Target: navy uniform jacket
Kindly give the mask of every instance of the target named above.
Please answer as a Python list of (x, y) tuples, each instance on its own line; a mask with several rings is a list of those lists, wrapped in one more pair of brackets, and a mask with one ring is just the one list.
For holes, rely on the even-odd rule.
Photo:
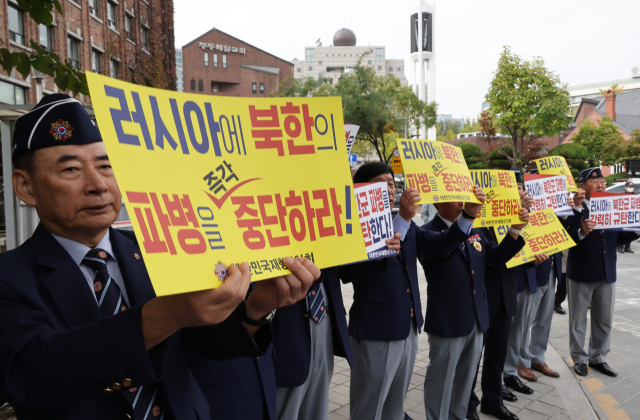
[(605, 280), (610, 284), (616, 281), (617, 244), (622, 244), (638, 238), (638, 233), (629, 232), (595, 229), (580, 241), (578, 233), (584, 220), (588, 218), (590, 213), (587, 204), (582, 202), (582, 212), (574, 211), (574, 216), (569, 217), (569, 233), (577, 245), (569, 249), (566, 274), (568, 279), (579, 282), (590, 283), (595, 283)]
[(411, 311), (413, 307), (417, 326), (419, 332), (423, 323), (417, 273), (417, 253), (443, 255), (453, 251), (467, 238), (467, 234), (460, 229), (457, 223), (443, 233), (430, 231), (411, 223), (401, 246), (401, 255), (379, 261), (370, 261), (341, 267), (340, 271), (343, 282), (352, 282), (354, 287), (354, 302), (349, 313), (349, 334), (354, 337), (373, 340), (394, 341), (405, 340), (409, 335), (412, 322)]
[(146, 350), (141, 325), (142, 305), (156, 297), (133, 233), (110, 230), (110, 236), (113, 250), (123, 276), (131, 308), (108, 318), (103, 318), (85, 278), (79, 267), (49, 232), (40, 225), (29, 240), (15, 250), (0, 254), (0, 390), (0, 400), (11, 402), (19, 418), (40, 419), (77, 419), (108, 420), (124, 418), (131, 410), (120, 393), (128, 391), (104, 392), (106, 388), (127, 378), (132, 380), (132, 386), (137, 387), (157, 382), (167, 408), (176, 419), (209, 419), (209, 408), (188, 366), (186, 351), (190, 347), (204, 357), (221, 360), (225, 358), (262, 356), (271, 341), (271, 328), (261, 328), (253, 339), (243, 326), (239, 311), (234, 312), (226, 321), (215, 326), (183, 329), (149, 351)]
[[(503, 302), (507, 316), (510, 317), (514, 316), (517, 305), (517, 293), (516, 272), (515, 268), (507, 268), (505, 264), (496, 265), (488, 262), (485, 272), (485, 285), (489, 310), (489, 320), (494, 319), (495, 315), (498, 311), (501, 301)], [(481, 228), (485, 237), (493, 239), (493, 237), (487, 228)]]
[(531, 294), (535, 293), (537, 289), (537, 274), (535, 266), (529, 266), (526, 264), (514, 267), (516, 275), (517, 283), (517, 293), (522, 293), (527, 287)]
[[(443, 337), (463, 337), (471, 334), (477, 319), (483, 332), (489, 328), (489, 318), (487, 298), (485, 286), (485, 268), (488, 263), (495, 265), (505, 264), (526, 245), (522, 236), (515, 240), (509, 234), (499, 245), (487, 238), (479, 228), (471, 229), (469, 237), (479, 235), (482, 248), (480, 252), (465, 238), (463, 251), (457, 246), (453, 251), (444, 253), (420, 253), (419, 257), (427, 279), (427, 306), (425, 326), (425, 332)], [(436, 217), (424, 226), (428, 230), (438, 232), (445, 230), (447, 226), (440, 216)]]
[(557, 277), (561, 283), (562, 279), (562, 252), (557, 252), (549, 257), (549, 259), (542, 263), (535, 266), (536, 279), (536, 283), (537, 287), (543, 287), (547, 285), (549, 281), (551, 270), (555, 269)]
[[(311, 338), (307, 307), (304, 299), (294, 304), (278, 310), (273, 321), (273, 343), (275, 354), (275, 370), (277, 387), (293, 388), (302, 385), (307, 379), (311, 363)], [(347, 359), (351, 366), (352, 356), (347, 326), (346, 315), (340, 285), (340, 275), (337, 266), (321, 270), (321, 277), (316, 281), (323, 282), (327, 297), (328, 314), (322, 322), (331, 322), (334, 354)]]

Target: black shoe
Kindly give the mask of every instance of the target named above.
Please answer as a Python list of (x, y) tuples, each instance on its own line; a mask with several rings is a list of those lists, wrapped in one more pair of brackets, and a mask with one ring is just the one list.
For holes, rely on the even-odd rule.
[(632, 253), (633, 255), (634, 251), (632, 251), (630, 247), (625, 247), (624, 250), (624, 252), (628, 253)]
[(523, 384), (517, 376), (509, 376), (504, 378), (504, 383), (510, 388), (518, 392), (525, 394), (533, 394), (533, 389)]
[(617, 252), (620, 253), (624, 253), (625, 251), (623, 246), (617, 246)]
[(566, 314), (566, 310), (560, 305), (556, 305), (554, 308), (555, 312), (559, 314), (564, 315)]
[(609, 376), (614, 377), (618, 375), (618, 373), (611, 368), (610, 368), (606, 362), (602, 363), (595, 363), (589, 362), (589, 366), (598, 371), (604, 374)]
[(468, 420), (480, 420), (477, 411), (473, 410), (475, 411), (468, 411), (466, 414), (465, 418)]
[(574, 365), (574, 372), (580, 376), (587, 376), (588, 374), (588, 369), (586, 364), (582, 363), (578, 363)]
[(514, 402), (518, 400), (517, 396), (516, 396), (504, 385), (502, 386), (502, 390), (501, 392), (503, 400), (509, 401), (510, 402)]
[(413, 420), (405, 411), (404, 416), (404, 420)]
[(484, 414), (488, 414), (502, 420), (520, 420), (517, 416), (509, 411), (504, 405), (497, 407), (485, 407), (481, 405), (481, 412)]

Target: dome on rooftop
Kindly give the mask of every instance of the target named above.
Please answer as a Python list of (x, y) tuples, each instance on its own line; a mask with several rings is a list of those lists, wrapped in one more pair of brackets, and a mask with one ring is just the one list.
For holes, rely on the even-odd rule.
[(333, 39), (333, 46), (356, 46), (356, 38), (355, 33), (351, 30), (347, 28), (342, 28), (335, 33)]

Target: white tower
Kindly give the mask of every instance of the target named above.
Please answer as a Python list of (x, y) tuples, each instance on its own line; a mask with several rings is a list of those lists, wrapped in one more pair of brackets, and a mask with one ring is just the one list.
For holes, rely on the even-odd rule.
[[(410, 80), (414, 90), (420, 99), (426, 102), (436, 101), (435, 68), (435, 5), (429, 1), (423, 0), (419, 0), (411, 5), (410, 14), (410, 58), (413, 65), (408, 66)], [(432, 140), (436, 140), (436, 127), (431, 127), (425, 137), (425, 127), (420, 127), (420, 137)]]

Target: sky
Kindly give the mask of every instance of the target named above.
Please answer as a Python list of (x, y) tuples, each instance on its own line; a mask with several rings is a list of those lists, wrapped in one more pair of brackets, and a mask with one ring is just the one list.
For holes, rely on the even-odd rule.
[[(478, 116), (503, 47), (508, 44), (514, 52), (526, 60), (538, 55), (543, 58), (548, 69), (559, 75), (562, 82), (571, 85), (630, 78), (632, 66), (640, 66), (640, 0), (541, 0), (533, 1), (511, 0), (435, 0), (436, 101), (439, 105), (438, 113), (470, 118)], [(345, 26), (355, 32), (358, 46), (381, 45), (386, 47), (387, 58), (404, 59), (407, 66), (409, 59), (409, 20), (412, 0), (324, 0), (320, 1), (296, 0), (240, 0), (223, 2), (207, 0), (174, 0), (176, 46), (180, 47), (214, 27), (259, 48), (285, 59), (304, 59), (304, 46), (313, 46), (319, 37), (326, 46), (332, 44), (333, 33)]]

